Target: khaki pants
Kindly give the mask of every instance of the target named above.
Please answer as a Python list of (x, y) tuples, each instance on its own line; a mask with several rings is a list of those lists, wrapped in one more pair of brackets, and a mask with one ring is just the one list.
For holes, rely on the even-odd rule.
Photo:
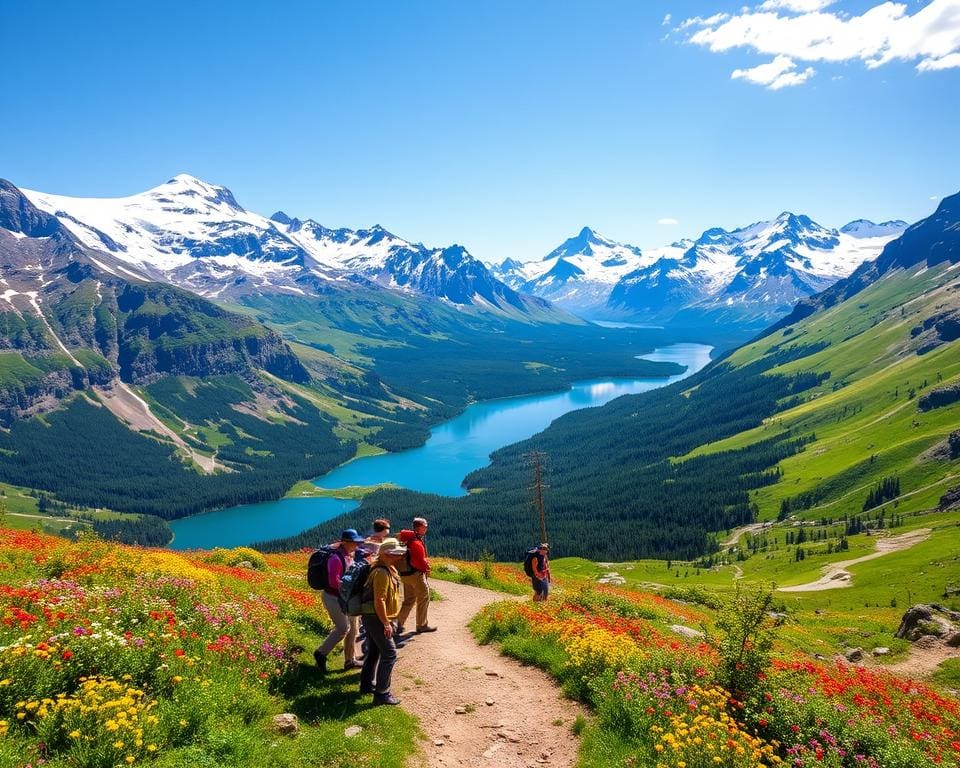
[(338, 598), (324, 591), (321, 596), (323, 604), (332, 620), (334, 627), (323, 643), (317, 650), (326, 657), (342, 639), (344, 647), (344, 658), (345, 662), (353, 661), (355, 657), (355, 643), (358, 627), (358, 617), (346, 615), (340, 608)]
[(428, 625), (429, 591), (426, 574), (422, 572), (415, 572), (414, 574), (401, 576), (404, 589), (404, 599), (396, 622), (404, 626), (415, 602), (416, 606), (416, 629)]

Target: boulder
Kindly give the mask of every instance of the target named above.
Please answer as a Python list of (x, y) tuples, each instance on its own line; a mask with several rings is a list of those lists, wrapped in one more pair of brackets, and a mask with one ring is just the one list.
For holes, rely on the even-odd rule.
[(344, 731), (344, 736), (348, 738), (353, 738), (359, 735), (362, 731), (362, 727), (358, 725), (353, 725), (348, 727)]
[(296, 735), (299, 731), (299, 722), (296, 715), (291, 713), (285, 713), (274, 716), (272, 722), (274, 730), (283, 735)]
[(858, 662), (862, 660), (864, 656), (862, 649), (858, 647), (854, 647), (847, 650), (844, 654), (845, 659), (849, 662), (853, 663)]
[(943, 641), (947, 646), (951, 647), (956, 648), (960, 647), (960, 630), (955, 630), (942, 637)]
[(872, 654), (875, 656), (884, 656), (890, 654), (890, 649), (887, 647), (877, 647), (873, 649)]
[(940, 637), (933, 635), (921, 635), (914, 643), (914, 647), (926, 650), (934, 649), (940, 645)]
[(669, 626), (670, 630), (679, 635), (692, 639), (703, 639), (705, 636), (703, 632), (683, 625), (676, 624)]
[(895, 634), (896, 637), (915, 641), (924, 636), (944, 637), (956, 629), (951, 620), (956, 613), (937, 605), (918, 604), (911, 607), (904, 613), (899, 627)]

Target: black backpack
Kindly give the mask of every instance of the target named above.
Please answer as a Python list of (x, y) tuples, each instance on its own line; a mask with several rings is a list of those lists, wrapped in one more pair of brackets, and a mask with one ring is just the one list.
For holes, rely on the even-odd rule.
[(523, 564), (524, 572), (528, 577), (534, 577), (535, 574), (533, 562), (538, 557), (539, 551), (537, 547), (532, 549), (528, 550), (525, 556)]
[(316, 590), (325, 590), (329, 588), (328, 579), (328, 562), (330, 557), (335, 555), (343, 559), (343, 555), (338, 546), (328, 545), (315, 550), (310, 556), (307, 566), (307, 581), (310, 587)]

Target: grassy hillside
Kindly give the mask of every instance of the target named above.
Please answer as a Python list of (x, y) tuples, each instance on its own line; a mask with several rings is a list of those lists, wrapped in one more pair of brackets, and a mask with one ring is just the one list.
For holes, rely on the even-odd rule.
[(706, 444), (689, 453), (685, 459), (753, 445), (780, 431), (811, 438), (804, 451), (780, 461), (781, 481), (753, 493), (760, 519), (776, 519), (785, 500), (790, 513), (808, 519), (852, 517), (863, 513), (868, 494), (886, 477), (899, 478), (900, 495), (868, 516), (875, 517), (882, 511), (898, 515), (934, 506), (949, 484), (960, 484), (960, 465), (947, 444), (949, 434), (960, 426), (960, 401), (928, 410), (922, 407), (924, 395), (960, 382), (960, 345), (952, 341), (923, 352), (926, 341), (915, 330), (931, 317), (960, 306), (956, 269), (941, 265), (933, 270), (923, 267), (893, 273), (842, 304), (736, 351), (728, 360), (732, 366), (742, 365), (777, 348), (797, 344), (815, 344), (823, 348), (771, 370), (768, 375), (812, 372), (824, 378), (822, 383), (805, 393), (801, 401), (764, 420), (762, 424), (724, 440)]
[[(159, 768), (209, 766), (370, 766), (400, 768), (415, 748), (415, 720), (395, 707), (372, 709), (357, 691), (357, 673), (333, 673), (324, 680), (317, 675), (309, 654), (325, 632), (325, 614), (315, 593), (304, 584), (305, 554), (264, 557), (250, 550), (196, 552), (189, 555), (112, 545), (88, 538), (76, 543), (36, 533), (0, 528), (0, 767), (35, 765), (93, 768), (146, 764)], [(273, 731), (272, 716), (286, 712), (298, 715), (301, 732), (294, 738)], [(343, 729), (355, 725), (362, 728), (360, 737), (346, 739)]]

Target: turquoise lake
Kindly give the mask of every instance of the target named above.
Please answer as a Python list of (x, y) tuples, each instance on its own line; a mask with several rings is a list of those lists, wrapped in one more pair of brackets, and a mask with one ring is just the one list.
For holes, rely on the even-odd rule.
[[(450, 496), (466, 495), (461, 483), (469, 473), (488, 464), (490, 454), (499, 448), (527, 438), (546, 428), (553, 420), (572, 410), (600, 406), (619, 396), (646, 392), (684, 378), (704, 367), (710, 360), (711, 347), (703, 344), (685, 343), (661, 348), (640, 357), (651, 361), (674, 362), (687, 367), (685, 373), (667, 378), (589, 380), (576, 383), (567, 391), (499, 399), (474, 403), (458, 416), (433, 428), (427, 442), (422, 446), (405, 451), (355, 459), (312, 481), (319, 487), (331, 489), (392, 483), (413, 490)], [(233, 547), (295, 534), (355, 508), (359, 504), (353, 500), (330, 498), (303, 498), (244, 505), (197, 515), (171, 522), (176, 537), (169, 547), (175, 549)]]

